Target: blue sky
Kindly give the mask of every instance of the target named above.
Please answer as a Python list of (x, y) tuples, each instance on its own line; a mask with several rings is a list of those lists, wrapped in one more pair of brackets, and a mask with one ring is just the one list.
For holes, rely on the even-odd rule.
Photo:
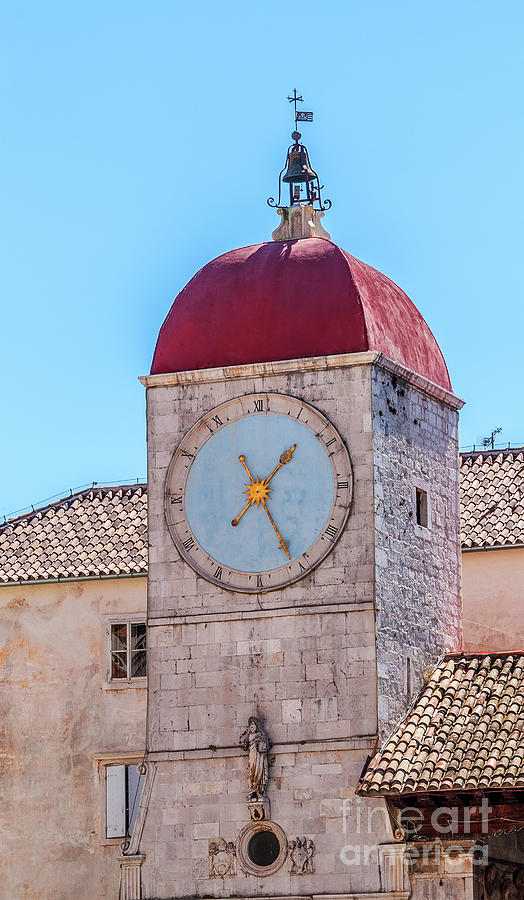
[(2, 304), (2, 424), (0, 507), (2, 515), (88, 482), (116, 482), (145, 475), (144, 392), (136, 377), (148, 371), (158, 329), (175, 295), (200, 266), (227, 249), (269, 239), (277, 217), (264, 201), (274, 190), (292, 126), (286, 96), (296, 85), (316, 119), (302, 130), (333, 207), (324, 221), (335, 242), (393, 278), (415, 302), (436, 334), (448, 363), (455, 391), (467, 401), (461, 417), (461, 445), (468, 445), (500, 425), (504, 442), (524, 443), (522, 384), (523, 309), (520, 259), (523, 244), (522, 109), (524, 8), (518, 2), (407, 2), (334, 0), (323, 5), (302, 0), (299, 8), (266, 0), (264, 4), (149, 2), (22, 2), (3, 5), (0, 15), (1, 141), (0, 273)]

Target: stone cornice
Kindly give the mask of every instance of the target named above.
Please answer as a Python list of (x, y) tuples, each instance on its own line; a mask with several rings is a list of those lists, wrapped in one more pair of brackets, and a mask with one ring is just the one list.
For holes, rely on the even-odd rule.
[(251, 609), (230, 611), (224, 610), (214, 613), (205, 612), (192, 614), (155, 615), (150, 613), (148, 619), (148, 626), (180, 625), (255, 619), (284, 616), (309, 615), (358, 612), (374, 610), (374, 605), (372, 601), (353, 603), (342, 602), (333, 604), (321, 603), (281, 607), (263, 606)]
[(452, 393), (376, 351), (361, 352), (259, 363), (193, 370), (155, 375), (140, 376), (139, 380), (147, 388), (219, 382), (240, 379), (275, 376), (307, 371), (321, 371), (330, 369), (374, 364), (402, 378), (414, 386), (458, 410), (464, 405), (463, 401)]
[[(358, 751), (365, 750), (372, 754), (376, 751), (378, 743), (378, 734), (358, 735), (353, 737), (303, 741), (299, 743), (294, 742), (286, 743), (273, 743), (271, 750), (272, 755), (295, 753), (325, 753), (331, 751)], [(210, 746), (181, 750), (164, 750), (148, 751), (146, 760), (156, 762), (178, 760), (196, 760), (212, 758), (236, 758), (243, 755), (238, 747), (214, 747)]]
[(375, 359), (374, 361), (376, 365), (396, 375), (422, 391), (440, 400), (454, 409), (459, 410), (464, 406), (465, 401), (455, 395), (451, 392), (432, 382), (428, 379), (416, 373), (400, 364), (393, 361), (383, 354), (373, 352)]

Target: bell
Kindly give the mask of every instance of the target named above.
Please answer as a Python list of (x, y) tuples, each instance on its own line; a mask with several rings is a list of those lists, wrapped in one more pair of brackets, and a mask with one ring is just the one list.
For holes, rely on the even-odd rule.
[(305, 147), (301, 145), (296, 145), (288, 151), (287, 167), (286, 172), (281, 179), (287, 183), (303, 183), (308, 182), (316, 178), (316, 174), (311, 168), (307, 151)]

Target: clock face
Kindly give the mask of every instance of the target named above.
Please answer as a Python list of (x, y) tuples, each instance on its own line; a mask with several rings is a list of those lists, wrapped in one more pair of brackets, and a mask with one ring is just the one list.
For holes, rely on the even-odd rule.
[(304, 576), (328, 554), (341, 534), (349, 512), (352, 496), (352, 476), (350, 459), (342, 439), (331, 423), (313, 407), (293, 397), (269, 393), (246, 395), (227, 402), (209, 412), (191, 428), (174, 454), (166, 477), (165, 510), (170, 533), (182, 556), (199, 574), (218, 585), (235, 591), (259, 593), (283, 587)]

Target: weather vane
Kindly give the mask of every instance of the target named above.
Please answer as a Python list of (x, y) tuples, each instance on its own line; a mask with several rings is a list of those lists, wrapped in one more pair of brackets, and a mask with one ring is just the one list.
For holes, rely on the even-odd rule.
[[(312, 169), (307, 148), (300, 141), (302, 136), (299, 130), (294, 130), (291, 136), (294, 143), (288, 148), (285, 164), (279, 175), (279, 187), (278, 202), (272, 197), (268, 198), (267, 203), (273, 207), (281, 208), (285, 205), (282, 201), (282, 187), (284, 183), (289, 185), (289, 206), (307, 204), (321, 211), (328, 209), (332, 206), (330, 199), (322, 201), (321, 192), (324, 186), (320, 184), (318, 174)], [(297, 93), (296, 87), (292, 95), (287, 98), (294, 106), (294, 117), (295, 129), (298, 122), (313, 122), (313, 112), (297, 109), (297, 103), (303, 102), (303, 97)]]
[(295, 124), (300, 121), (313, 122), (313, 112), (309, 111), (303, 111), (297, 109), (297, 102), (303, 102), (303, 97), (297, 94), (296, 87), (293, 91), (293, 95), (287, 98), (289, 102), (294, 104), (294, 118)]

